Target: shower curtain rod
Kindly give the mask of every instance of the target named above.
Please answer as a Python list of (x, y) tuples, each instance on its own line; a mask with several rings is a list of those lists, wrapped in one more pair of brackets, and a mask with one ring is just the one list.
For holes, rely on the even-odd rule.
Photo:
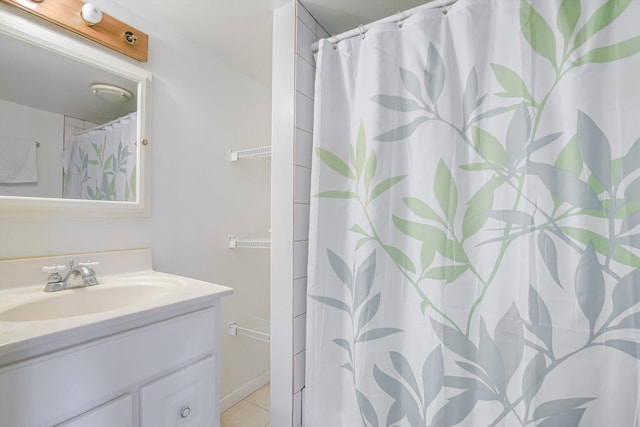
[(100, 131), (106, 129), (107, 127), (120, 122), (131, 118), (135, 115), (137, 114), (137, 112), (133, 112), (118, 118), (111, 121), (95, 127), (90, 129), (84, 130), (73, 135), (74, 137), (82, 135), (88, 133), (96, 131)]
[[(434, 9), (440, 7), (447, 7), (455, 3), (458, 0), (432, 0), (426, 3), (407, 10), (403, 12), (398, 12), (396, 15), (392, 15), (373, 22), (366, 25), (361, 25), (357, 28), (345, 32), (338, 35), (334, 35), (329, 38), (327, 38), (336, 44), (344, 40), (363, 35), (372, 27), (380, 24), (401, 22), (408, 18), (417, 12), (426, 9)], [(317, 53), (319, 48), (319, 40), (311, 44), (311, 49), (313, 54)]]

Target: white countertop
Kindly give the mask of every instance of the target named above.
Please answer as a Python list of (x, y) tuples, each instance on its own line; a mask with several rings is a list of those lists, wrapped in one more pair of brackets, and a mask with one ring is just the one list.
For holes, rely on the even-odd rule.
[(227, 287), (194, 279), (154, 271), (150, 269), (102, 276), (96, 268), (99, 285), (91, 287), (66, 290), (50, 293), (43, 292), (44, 283), (0, 289), (0, 313), (4, 313), (14, 307), (37, 300), (60, 296), (69, 292), (92, 292), (96, 290), (103, 291), (110, 287), (115, 287), (124, 282), (131, 282), (151, 284), (155, 281), (177, 283), (170, 291), (145, 301), (127, 305), (106, 311), (54, 319), (29, 321), (9, 321), (0, 319), (0, 367), (99, 338), (122, 332), (215, 305), (221, 297), (232, 294), (233, 290)]

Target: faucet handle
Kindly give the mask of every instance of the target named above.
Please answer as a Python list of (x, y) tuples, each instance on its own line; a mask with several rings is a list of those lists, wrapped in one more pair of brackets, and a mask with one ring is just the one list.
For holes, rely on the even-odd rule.
[(75, 265), (81, 266), (92, 267), (96, 266), (100, 264), (98, 261), (88, 261), (84, 262), (79, 262)]
[(42, 272), (46, 273), (50, 273), (50, 274), (62, 272), (66, 270), (68, 266), (59, 264), (53, 264), (55, 265), (43, 266), (42, 268)]

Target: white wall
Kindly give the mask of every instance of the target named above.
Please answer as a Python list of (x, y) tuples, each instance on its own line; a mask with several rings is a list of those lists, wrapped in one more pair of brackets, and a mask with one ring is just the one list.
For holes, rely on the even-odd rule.
[[(262, 86), (219, 61), (192, 48), (178, 35), (138, 16), (114, 0), (93, 0), (105, 12), (149, 34), (149, 63), (131, 62), (153, 72), (149, 162), (151, 170), (151, 217), (114, 219), (92, 218), (68, 219), (0, 219), (0, 258), (152, 247), (155, 269), (228, 285), (235, 288), (235, 294), (223, 301), (223, 327), (226, 331), (226, 322), (268, 310), (269, 252), (234, 252), (226, 247), (227, 234), (267, 236), (269, 224), (269, 163), (233, 164), (227, 161), (227, 149), (268, 145), (270, 133), (270, 88)], [(261, 343), (224, 335), (222, 365), (222, 395), (228, 393), (268, 370), (268, 347)]]
[(294, 193), (293, 184), (295, 84), (295, 39), (296, 5), (294, 1), (274, 11), (273, 39), (272, 140), (272, 175), (271, 224), (273, 232), (271, 250), (273, 268), (271, 272), (271, 401), (271, 426), (291, 427), (293, 423), (293, 243), (293, 201)]
[(2, 100), (0, 100), (0, 137), (17, 137), (33, 142), (39, 141), (40, 145), (37, 151), (37, 161), (38, 181), (34, 183), (6, 184), (0, 183), (0, 195), (32, 197), (62, 197), (62, 165), (60, 159), (63, 147), (64, 117), (61, 115)]

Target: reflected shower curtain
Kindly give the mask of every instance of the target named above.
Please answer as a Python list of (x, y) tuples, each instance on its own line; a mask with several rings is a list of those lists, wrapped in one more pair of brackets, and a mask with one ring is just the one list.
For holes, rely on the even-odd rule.
[(321, 41), (317, 69), (308, 288), (305, 412), (306, 427), (407, 426), (526, 426), (555, 427), (594, 426), (639, 427), (640, 349), (640, 48), (640, 2), (625, 0), (459, 0), (444, 13), (442, 8), (425, 8), (402, 23), (375, 26), (363, 36), (340, 42)]
[(136, 150), (137, 130), (137, 113), (132, 113), (118, 119), (90, 130), (84, 131), (72, 137), (70, 141), (66, 143), (62, 158), (64, 172), (63, 197), (77, 199), (123, 201), (135, 201), (137, 188), (136, 176), (137, 160)]

